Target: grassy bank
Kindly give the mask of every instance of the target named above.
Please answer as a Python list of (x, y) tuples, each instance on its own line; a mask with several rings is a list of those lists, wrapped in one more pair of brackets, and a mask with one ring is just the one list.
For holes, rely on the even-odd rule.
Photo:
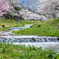
[(59, 59), (59, 53), (58, 55), (55, 51), (48, 49), (42, 50), (42, 48), (38, 48), (33, 46), (31, 47), (32, 46), (26, 47), (24, 44), (23, 46), (19, 45), (7, 44), (8, 45), (0, 43), (0, 59)]
[(20, 23), (15, 21), (16, 20), (10, 19), (0, 19), (0, 28), (2, 28), (1, 24), (2, 25), (5, 25), (7, 27), (15, 27), (22, 26), (24, 25)]
[(0, 31), (7, 31), (12, 29), (6, 28), (0, 28)]
[[(41, 22), (39, 21), (30, 21), (24, 20), (20, 20), (20, 23), (15, 21), (16, 20), (10, 19), (0, 19), (0, 31), (4, 31), (11, 30), (7, 27), (20, 27), (25, 25), (26, 24), (31, 24)], [(3, 28), (2, 25), (5, 25), (6, 28)]]
[[(19, 23), (12, 19), (0, 19), (0, 31), (4, 31), (11, 30), (7, 27), (13, 27), (20, 26), (24, 26), (20, 23)], [(2, 25), (5, 25), (6, 28), (3, 28)]]
[[(59, 37), (59, 18), (54, 18), (56, 19), (52, 19), (45, 22), (40, 22), (42, 21), (35, 23), (32, 22), (33, 26), (30, 28), (22, 30), (17, 31), (13, 31), (13, 33), (19, 34), (19, 32), (22, 36), (22, 34), (29, 35), (34, 35), (47, 36), (52, 36)], [(37, 25), (42, 25), (40, 27)], [(29, 20), (28, 22), (30, 23)], [(35, 22), (36, 22), (36, 21), (35, 20)]]

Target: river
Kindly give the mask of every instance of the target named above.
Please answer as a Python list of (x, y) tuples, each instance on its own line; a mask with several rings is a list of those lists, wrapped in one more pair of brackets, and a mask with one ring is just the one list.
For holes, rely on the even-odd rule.
[(49, 48), (54, 50), (58, 52), (59, 52), (59, 37), (49, 37), (43, 36), (29, 35), (30, 36), (26, 35), (21, 35), (17, 36), (16, 34), (12, 33), (13, 29), (15, 31), (22, 29), (30, 28), (30, 26), (33, 26), (31, 24), (27, 25), (27, 24), (23, 27), (10, 27), (11, 30), (6, 32), (0, 32), (0, 42), (5, 43), (9, 43), (13, 42), (13, 44), (18, 45), (22, 44), (21, 45), (25, 44), (25, 46), (30, 46), (28, 45), (32, 46), (32, 45), (36, 47), (43, 47), (41, 48), (45, 49)]

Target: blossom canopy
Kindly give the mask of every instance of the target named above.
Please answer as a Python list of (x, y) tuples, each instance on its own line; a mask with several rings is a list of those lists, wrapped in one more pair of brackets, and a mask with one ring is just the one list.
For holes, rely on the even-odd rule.
[(6, 14), (10, 5), (9, 4), (6, 0), (0, 0), (0, 18), (4, 15), (2, 14)]

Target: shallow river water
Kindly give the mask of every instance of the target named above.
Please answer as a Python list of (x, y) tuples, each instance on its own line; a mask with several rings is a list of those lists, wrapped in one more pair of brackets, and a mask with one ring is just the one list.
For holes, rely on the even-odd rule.
[(17, 45), (21, 45), (19, 44), (24, 45), (25, 43), (25, 46), (30, 46), (28, 45), (32, 46), (32, 45), (36, 47), (42, 47), (43, 49), (48, 48), (52, 49), (58, 52), (59, 52), (59, 37), (50, 37), (42, 36), (38, 36), (34, 35), (36, 36), (31, 35), (27, 36), (26, 35), (22, 35), (16, 36), (13, 32), (12, 34), (13, 29), (15, 31), (22, 29), (25, 29), (31, 27), (29, 26), (33, 26), (30, 24), (28, 25), (23, 26), (25, 27), (9, 27), (12, 29), (10, 31), (4, 32), (0, 32), (0, 42), (5, 43), (9, 43), (13, 42), (13, 44)]

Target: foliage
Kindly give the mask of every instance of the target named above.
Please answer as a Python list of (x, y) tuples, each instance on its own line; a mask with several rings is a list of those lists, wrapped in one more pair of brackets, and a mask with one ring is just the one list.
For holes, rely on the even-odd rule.
[(25, 47), (27, 46), (23, 45), (14, 45), (11, 43), (12, 44), (8, 44), (2, 43), (4, 44), (0, 43), (0, 59), (17, 59), (15, 58), (20, 59), (58, 59), (59, 58), (59, 54), (56, 54), (58, 53), (53, 50), (49, 49), (47, 49), (43, 50), (40, 46), (40, 48), (32, 46)]
[(8, 2), (5, 0), (0, 0), (0, 18), (4, 15), (2, 14), (6, 14), (7, 9), (8, 11), (9, 6)]

